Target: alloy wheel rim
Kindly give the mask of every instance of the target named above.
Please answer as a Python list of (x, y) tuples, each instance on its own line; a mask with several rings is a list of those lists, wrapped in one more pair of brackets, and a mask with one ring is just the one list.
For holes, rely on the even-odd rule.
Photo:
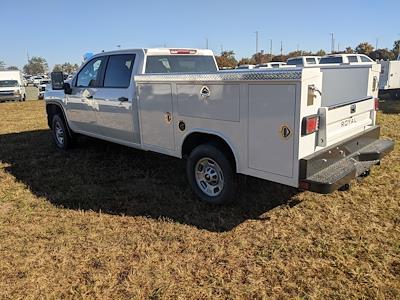
[(58, 143), (62, 145), (64, 144), (64, 131), (62, 127), (59, 122), (56, 122), (55, 127), (55, 135)]
[(205, 157), (201, 159), (196, 163), (195, 170), (195, 176), (196, 182), (201, 191), (207, 195), (207, 196), (214, 197), (218, 196), (222, 191), (224, 186), (224, 178), (222, 170), (220, 166), (213, 159)]

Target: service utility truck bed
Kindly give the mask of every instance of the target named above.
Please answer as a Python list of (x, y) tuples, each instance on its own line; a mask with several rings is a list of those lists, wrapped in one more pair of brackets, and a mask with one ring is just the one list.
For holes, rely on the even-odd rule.
[(245, 174), (299, 188), (324, 193), (331, 192), (347, 184), (355, 177), (367, 174), (371, 166), (379, 163), (383, 156), (393, 148), (394, 142), (379, 140), (379, 127), (375, 123), (375, 92), (368, 88), (374, 73), (369, 69), (364, 70), (359, 96), (353, 99), (338, 99), (323, 105), (324, 94), (323, 73), (320, 68), (303, 68), (218, 72), (211, 51), (197, 49), (140, 49), (102, 53), (95, 56), (80, 69), (72, 81), (63, 83), (62, 74), (54, 73), (52, 77), (53, 89), (45, 94), (48, 121), (57, 147), (65, 150), (70, 144), (75, 132), (136, 148), (153, 151), (181, 158), (187, 158), (187, 178), (195, 193), (204, 201), (212, 203), (222, 203), (235, 199), (238, 173)]

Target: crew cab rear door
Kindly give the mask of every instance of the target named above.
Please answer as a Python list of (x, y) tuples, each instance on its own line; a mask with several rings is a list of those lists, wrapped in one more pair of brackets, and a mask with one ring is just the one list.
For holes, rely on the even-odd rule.
[(95, 96), (97, 108), (97, 125), (99, 129), (99, 134), (110, 139), (120, 142), (127, 143), (140, 143), (137, 115), (134, 111), (137, 111), (137, 104), (135, 100), (135, 85), (132, 79), (136, 55), (132, 53), (115, 54), (107, 56), (105, 65), (106, 65), (102, 79), (101, 87), (97, 91)]

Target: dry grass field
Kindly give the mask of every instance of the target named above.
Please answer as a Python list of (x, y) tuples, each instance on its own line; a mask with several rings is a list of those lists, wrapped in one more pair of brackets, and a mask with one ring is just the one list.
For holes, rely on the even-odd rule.
[(81, 138), (76, 148), (66, 153), (55, 150), (46, 123), (43, 101), (28, 101), (24, 103), (0, 103), (0, 299), (88, 299), (394, 299), (400, 299), (400, 130), (400, 115), (378, 114), (383, 136), (396, 139), (396, 148), (366, 179), (354, 183), (351, 191), (322, 195), (306, 192), (247, 177), (241, 184), (241, 193), (235, 204), (224, 207), (209, 206), (196, 200), (186, 182), (183, 161), (152, 153), (147, 153), (87, 138)]

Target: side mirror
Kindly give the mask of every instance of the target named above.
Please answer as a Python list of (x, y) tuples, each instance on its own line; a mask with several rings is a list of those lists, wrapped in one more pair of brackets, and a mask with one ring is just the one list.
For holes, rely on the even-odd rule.
[(63, 73), (61, 72), (53, 72), (51, 73), (52, 89), (55, 90), (63, 90), (64, 88), (64, 84)]

